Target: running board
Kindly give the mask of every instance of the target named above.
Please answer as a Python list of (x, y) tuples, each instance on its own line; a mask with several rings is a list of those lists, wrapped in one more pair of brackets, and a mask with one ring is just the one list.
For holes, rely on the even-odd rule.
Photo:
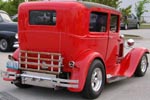
[(117, 76), (111, 76), (109, 73), (107, 76), (107, 82), (110, 83), (111, 83), (122, 80), (127, 79), (129, 77)]

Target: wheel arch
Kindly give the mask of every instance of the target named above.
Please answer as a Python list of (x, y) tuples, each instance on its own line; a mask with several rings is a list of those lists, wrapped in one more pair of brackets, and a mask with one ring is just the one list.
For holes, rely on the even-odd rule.
[(76, 62), (76, 67), (78, 68), (73, 69), (72, 73), (70, 74), (72, 74), (70, 79), (75, 80), (79, 80), (78, 88), (68, 88), (69, 91), (76, 92), (81, 92), (83, 90), (85, 83), (88, 73), (89, 70), (91, 65), (94, 60), (100, 60), (104, 66), (105, 72), (105, 79), (106, 77), (106, 71), (104, 59), (102, 55), (100, 53), (96, 52), (90, 52), (92, 51), (88, 52), (80, 56)]
[(149, 50), (145, 48), (133, 48), (124, 58), (121, 62), (121, 67), (120, 74), (127, 77), (132, 77), (134, 74), (138, 66), (139, 62), (140, 61), (142, 56), (145, 54), (149, 54)]

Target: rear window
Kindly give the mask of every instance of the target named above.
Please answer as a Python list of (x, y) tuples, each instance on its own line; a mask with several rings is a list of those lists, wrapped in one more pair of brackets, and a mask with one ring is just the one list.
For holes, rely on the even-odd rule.
[(29, 21), (30, 25), (56, 25), (56, 11), (52, 11), (42, 10), (32, 10), (34, 11), (30, 11), (29, 14)]

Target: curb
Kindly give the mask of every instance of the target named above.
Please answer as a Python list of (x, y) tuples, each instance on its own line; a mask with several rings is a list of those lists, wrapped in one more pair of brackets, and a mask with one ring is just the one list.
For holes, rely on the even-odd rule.
[(126, 40), (127, 39), (131, 38), (134, 39), (143, 39), (141, 36), (128, 34), (124, 34)]

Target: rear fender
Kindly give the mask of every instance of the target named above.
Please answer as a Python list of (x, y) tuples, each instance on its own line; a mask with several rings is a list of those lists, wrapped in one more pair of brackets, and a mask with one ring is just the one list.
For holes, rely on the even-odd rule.
[(14, 60), (17, 61), (19, 61), (19, 56), (20, 48), (19, 48), (12, 54), (14, 55), (12, 55)]
[(100, 59), (104, 65), (103, 60), (104, 62), (104, 60), (101, 54), (100, 54), (96, 52), (89, 51), (81, 55), (80, 56), (75, 62), (75, 68), (73, 68), (71, 74), (71, 78), (69, 79), (74, 80), (79, 80), (78, 88), (68, 88), (69, 91), (76, 92), (81, 92), (83, 90), (84, 86), (87, 76), (89, 68), (94, 59)]
[(145, 48), (133, 48), (124, 58), (121, 62), (121, 65), (119, 73), (120, 74), (127, 77), (132, 77), (133, 76), (136, 69), (139, 63), (141, 58), (144, 54), (149, 53), (149, 50)]

